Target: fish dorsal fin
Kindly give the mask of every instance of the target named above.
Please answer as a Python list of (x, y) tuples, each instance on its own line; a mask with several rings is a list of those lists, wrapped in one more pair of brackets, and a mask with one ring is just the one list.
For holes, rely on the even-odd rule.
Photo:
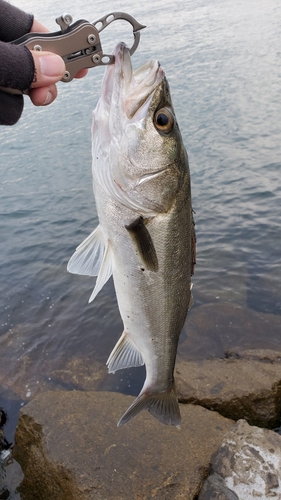
[(100, 226), (98, 226), (77, 248), (75, 252), (70, 259), (67, 266), (67, 271), (74, 274), (93, 276), (97, 276), (99, 272), (103, 260), (105, 249), (105, 239), (102, 230)]
[(108, 359), (106, 365), (107, 363), (109, 373), (113, 373), (120, 369), (132, 367), (141, 366), (144, 364), (143, 358), (138, 350), (135, 346), (126, 332), (123, 332), (122, 336), (121, 336), (110, 355)]
[(156, 272), (158, 269), (158, 261), (157, 256), (153, 242), (148, 230), (145, 224), (144, 217), (140, 216), (130, 224), (125, 226), (126, 230), (128, 231), (138, 250), (140, 256), (144, 264), (148, 270)]
[(94, 276), (98, 276), (97, 278), (95, 287), (89, 301), (91, 303), (110, 277), (112, 273), (112, 267), (110, 247), (108, 240), (106, 240), (100, 226), (98, 226), (77, 248), (75, 252), (69, 261), (67, 268), (68, 272), (75, 274)]

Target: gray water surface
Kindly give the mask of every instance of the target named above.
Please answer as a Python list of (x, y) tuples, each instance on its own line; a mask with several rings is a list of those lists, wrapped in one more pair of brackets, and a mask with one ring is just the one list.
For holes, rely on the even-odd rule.
[[(111, 11), (121, 10), (131, 14), (148, 27), (142, 33), (140, 47), (132, 58), (135, 69), (152, 57), (160, 60), (169, 81), (177, 117), (189, 156), (198, 243), (198, 254), (194, 286), (194, 305), (190, 315), (197, 315), (200, 307), (209, 304), (209, 324), (221, 314), (220, 330), (214, 328), (212, 340), (202, 331), (190, 340), (190, 351), (196, 357), (224, 356), (224, 350), (237, 341), (240, 346), (281, 348), (280, 222), (281, 216), (280, 172), (281, 168), (281, 66), (280, 3), (272, 0), (249, 0), (245, 1), (217, 0), (133, 2), (128, 0), (90, 3), (69, 1), (67, 5), (53, 0), (46, 0), (43, 7), (34, 0), (14, 0), (14, 4), (31, 12), (53, 31), (58, 30), (53, 20), (67, 9), (75, 19), (94, 20)], [(66, 265), (75, 248), (97, 225), (97, 216), (92, 191), (91, 168), (91, 113), (99, 97), (103, 68), (90, 70), (87, 78), (67, 84), (59, 83), (59, 97), (50, 107), (34, 108), (27, 99), (23, 115), (19, 123), (11, 128), (1, 128), (0, 169), (0, 312), (0, 406), (7, 412), (9, 420), (5, 427), (6, 438), (12, 441), (20, 407), (33, 397), (42, 385), (52, 381), (52, 369), (74, 358), (104, 364), (122, 329), (112, 281), (107, 284), (92, 304), (87, 303), (94, 285), (94, 279), (70, 275), (66, 271)], [(229, 331), (228, 317), (224, 316), (225, 304), (239, 305), (245, 319), (245, 310), (266, 325), (255, 339), (255, 334), (245, 340), (243, 318), (239, 332), (239, 342)], [(144, 374), (142, 370), (124, 372), (107, 379), (103, 388), (137, 394), (142, 385)], [(130, 44), (132, 39), (130, 26), (116, 23), (101, 34), (108, 54), (121, 39)], [(189, 319), (187, 319), (182, 340), (189, 336)], [(74, 389), (73, 384), (66, 385), (65, 389)]]

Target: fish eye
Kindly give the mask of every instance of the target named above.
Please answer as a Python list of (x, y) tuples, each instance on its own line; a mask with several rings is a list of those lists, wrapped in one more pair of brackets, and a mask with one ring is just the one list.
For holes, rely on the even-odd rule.
[(166, 108), (162, 108), (158, 110), (157, 111), (154, 116), (154, 124), (157, 130), (161, 132), (167, 133), (171, 131), (173, 127), (174, 123), (174, 119), (172, 113)]

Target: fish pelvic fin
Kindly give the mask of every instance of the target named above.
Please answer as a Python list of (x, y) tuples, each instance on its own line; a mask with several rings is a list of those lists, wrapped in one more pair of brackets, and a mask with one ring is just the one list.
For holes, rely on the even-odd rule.
[(120, 338), (111, 353), (108, 359), (106, 365), (107, 363), (109, 373), (113, 373), (120, 369), (141, 366), (145, 363), (144, 362), (141, 354), (134, 344), (127, 333), (123, 332), (122, 336)]
[(165, 392), (154, 393), (142, 392), (135, 400), (120, 419), (117, 425), (119, 427), (128, 422), (132, 418), (136, 416), (142, 410), (146, 409), (163, 424), (177, 426), (175, 427), (180, 428), (181, 419), (178, 401), (175, 390), (175, 385), (173, 381), (172, 386)]

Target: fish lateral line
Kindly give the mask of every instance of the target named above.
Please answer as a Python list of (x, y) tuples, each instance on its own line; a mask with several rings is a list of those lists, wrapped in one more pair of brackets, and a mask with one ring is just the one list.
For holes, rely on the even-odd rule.
[(128, 225), (125, 225), (125, 228), (129, 233), (133, 241), (136, 246), (140, 256), (143, 262), (147, 269), (154, 272), (158, 272), (158, 260), (155, 248), (152, 239), (148, 230), (146, 226), (146, 222), (142, 215), (140, 216)]

